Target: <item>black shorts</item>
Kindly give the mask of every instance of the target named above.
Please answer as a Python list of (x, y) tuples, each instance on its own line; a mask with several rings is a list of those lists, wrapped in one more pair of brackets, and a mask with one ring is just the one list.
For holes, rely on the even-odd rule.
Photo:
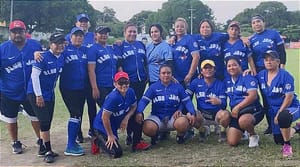
[(38, 121), (38, 120), (35, 113), (34, 113), (33, 109), (30, 104), (28, 100), (20, 101), (14, 100), (7, 97), (3, 94), (1, 94), (1, 99), (0, 103), (1, 107), (1, 113), (0, 117), (4, 122), (11, 123), (16, 123), (20, 105), (23, 105), (25, 111), (24, 115), (28, 116), (32, 121)]
[(241, 116), (245, 114), (252, 114), (254, 116), (255, 120), (254, 126), (255, 125), (256, 125), (260, 122), (261, 122), (264, 116), (264, 113), (262, 109), (262, 106), (258, 106), (250, 105), (244, 108), (239, 111), (238, 118), (235, 118), (231, 117), (231, 121), (230, 122), (229, 127), (232, 127), (237, 129), (243, 132), (245, 131), (241, 129), (239, 125), (238, 121)]

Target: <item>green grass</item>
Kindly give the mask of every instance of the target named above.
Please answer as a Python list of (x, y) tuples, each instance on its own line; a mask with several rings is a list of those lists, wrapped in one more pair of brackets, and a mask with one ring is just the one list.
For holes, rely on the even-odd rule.
[[(297, 134), (292, 140), (294, 152), (294, 157), (290, 160), (283, 159), (280, 152), (281, 146), (275, 145), (271, 136), (266, 136), (262, 134), (266, 126), (265, 120), (257, 126), (256, 130), (260, 136), (261, 140), (259, 147), (254, 149), (248, 149), (248, 141), (244, 141), (237, 147), (230, 147), (225, 143), (218, 143), (216, 134), (209, 136), (209, 140), (203, 144), (198, 142), (198, 135), (193, 139), (182, 145), (176, 144), (174, 131), (171, 133), (171, 137), (169, 141), (163, 141), (156, 146), (149, 150), (144, 152), (134, 153), (130, 153), (130, 147), (124, 145), (125, 133), (120, 133), (120, 142), (124, 150), (124, 156), (119, 159), (111, 159), (106, 155), (102, 153), (99, 155), (92, 155), (89, 153), (90, 147), (90, 143), (86, 141), (83, 145), (88, 155), (80, 157), (70, 157), (60, 156), (58, 161), (53, 165), (84, 166), (280, 166), (284, 165), (293, 166), (300, 166), (300, 138)], [(66, 139), (67, 132), (66, 128), (69, 115), (59, 93), (56, 89), (56, 97), (55, 112), (51, 130), (53, 147), (56, 150), (62, 155), (67, 140)], [(11, 161), (11, 164), (2, 164), (5, 165), (43, 165), (42, 161), (30, 154), (35, 153), (36, 148), (32, 148), (35, 138), (28, 119), (19, 114), (19, 137), (28, 147), (28, 153), (24, 153), (25, 161)], [(291, 72), (295, 79), (295, 88), (298, 95), (300, 94), (299, 89), (299, 71), (300, 49), (287, 50), (288, 57), (286, 69)], [(2, 150), (10, 150), (10, 145), (5, 145), (11, 142), (5, 124), (1, 121), (0, 126), (1, 135), (0, 140), (1, 149), (0, 152), (0, 164), (8, 158), (13, 160), (14, 156), (10, 152), (5, 152)], [(86, 136), (88, 127), (87, 113), (85, 110), (83, 121), (83, 127), (84, 133)], [(145, 115), (149, 115), (149, 105)], [(149, 137), (143, 137), (148, 141)]]

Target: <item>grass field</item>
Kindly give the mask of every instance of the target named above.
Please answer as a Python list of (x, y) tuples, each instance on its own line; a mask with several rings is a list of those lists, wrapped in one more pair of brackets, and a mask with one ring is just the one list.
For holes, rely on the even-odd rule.
[[(296, 135), (292, 140), (294, 155), (291, 160), (283, 159), (280, 151), (282, 147), (274, 144), (271, 136), (267, 136), (262, 134), (266, 126), (265, 120), (256, 127), (256, 131), (260, 136), (261, 140), (259, 147), (254, 149), (248, 149), (248, 141), (244, 141), (237, 147), (230, 147), (225, 143), (218, 143), (216, 134), (209, 136), (209, 140), (204, 143), (198, 143), (198, 134), (191, 140), (182, 145), (176, 144), (175, 137), (175, 133), (171, 133), (171, 137), (169, 141), (164, 141), (147, 151), (136, 153), (130, 153), (130, 147), (124, 145), (124, 133), (120, 133), (120, 142), (124, 150), (124, 156), (119, 159), (110, 159), (106, 154), (94, 155), (90, 155), (90, 144), (87, 138), (83, 145), (87, 154), (81, 157), (67, 157), (62, 155), (67, 141), (66, 137), (67, 133), (66, 127), (68, 118), (68, 113), (59, 93), (57, 91), (55, 113), (51, 131), (53, 147), (60, 155), (57, 161), (52, 165), (67, 166), (300, 166), (300, 136)], [(36, 139), (28, 121), (21, 113), (19, 116), (19, 137), (22, 142), (27, 145), (25, 153), (21, 155), (11, 155), (10, 139), (4, 123), (0, 122), (0, 129), (1, 133), (0, 142), (0, 166), (13, 166), (17, 165), (26, 166), (38, 166), (43, 165), (42, 160), (31, 154), (36, 154), (37, 147), (33, 145)], [(290, 50), (287, 50), (288, 57), (286, 69), (291, 72), (295, 79), (295, 88), (298, 95), (300, 94), (299, 89), (300, 69), (299, 65), (300, 57), (300, 50)], [(86, 136), (88, 127), (87, 113), (85, 110), (83, 121), (83, 127), (84, 133)], [(148, 141), (149, 137), (143, 137)], [(149, 113), (145, 113), (146, 117)]]

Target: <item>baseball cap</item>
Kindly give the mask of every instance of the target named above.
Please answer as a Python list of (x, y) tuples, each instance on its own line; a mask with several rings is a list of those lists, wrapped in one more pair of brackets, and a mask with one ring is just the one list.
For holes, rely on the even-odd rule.
[(84, 13), (80, 14), (76, 16), (77, 21), (79, 21), (84, 18), (88, 20), (89, 21), (90, 20), (88, 15)]
[(111, 32), (111, 29), (109, 27), (105, 26), (100, 26), (98, 27), (97, 27), (95, 32), (98, 33), (106, 33)]
[(270, 56), (276, 59), (279, 59), (279, 55), (276, 51), (270, 50), (269, 50), (265, 52), (265, 56), (263, 57), (267, 58), (265, 57)]
[(81, 32), (83, 35), (84, 33), (82, 29), (78, 27), (74, 27), (73, 29), (72, 27), (71, 34), (72, 35), (77, 32)]
[(203, 61), (202, 61), (201, 65), (201, 69), (203, 69), (205, 65), (210, 65), (214, 67), (215, 67), (215, 65), (214, 61), (208, 59)]
[(127, 73), (125, 72), (120, 72), (116, 73), (114, 77), (114, 81), (118, 81), (119, 79), (124, 78), (128, 80), (129, 80), (129, 77)]
[(57, 33), (53, 33), (50, 37), (50, 39), (49, 39), (51, 43), (58, 43), (59, 44), (64, 42), (65, 41), (66, 41), (64, 34), (63, 34), (59, 32), (55, 32)]
[(256, 15), (254, 15), (251, 20), (252, 21), (258, 19), (263, 21), (264, 23), (264, 17), (258, 14)]
[(23, 22), (20, 20), (16, 20), (12, 21), (9, 25), (9, 30), (11, 30), (17, 28), (26, 30), (26, 26), (25, 26), (24, 22)]
[(240, 25), (239, 22), (235, 21), (234, 21), (230, 22), (230, 23), (228, 27), (234, 27), (234, 26), (238, 28), (239, 29), (240, 29)]

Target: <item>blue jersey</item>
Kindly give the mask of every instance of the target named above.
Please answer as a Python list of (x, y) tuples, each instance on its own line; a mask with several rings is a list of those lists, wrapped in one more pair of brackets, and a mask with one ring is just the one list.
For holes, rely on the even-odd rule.
[(116, 47), (118, 51), (118, 55), (121, 55), (122, 67), (124, 71), (124, 72), (128, 73), (131, 82), (143, 81), (147, 79), (146, 66), (145, 68), (146, 62), (147, 60), (145, 47), (143, 43), (139, 41), (135, 41), (131, 43), (127, 42), (128, 41), (123, 41), (121, 46), (115, 46), (117, 45), (113, 46)]
[[(86, 34), (85, 32), (83, 43), (82, 45), (87, 47), (89, 48), (95, 43), (95, 39), (94, 34), (93, 32), (87, 32)], [(70, 33), (66, 35), (65, 39), (70, 43), (71, 43), (71, 35)]]
[[(40, 84), (42, 95), (44, 99), (44, 101), (54, 101), (55, 99), (54, 89), (55, 89), (57, 78), (58, 80), (59, 75), (62, 71), (64, 64), (64, 57), (65, 56), (61, 55), (57, 57), (50, 52), (52, 51), (48, 51), (41, 54), (43, 58), (41, 62), (37, 62), (33, 64), (32, 68), (35, 68), (41, 71), (39, 78), (40, 80)], [(33, 88), (32, 79), (30, 79), (27, 92), (29, 94), (34, 92)]]
[(96, 129), (107, 135), (107, 133), (103, 124), (102, 117), (104, 110), (111, 113), (110, 120), (111, 128), (113, 133), (117, 138), (118, 136), (117, 131), (120, 127), (120, 125), (122, 121), (129, 111), (131, 106), (135, 105), (136, 103), (136, 98), (134, 90), (130, 87), (126, 93), (125, 97), (123, 97), (117, 89), (113, 89), (113, 91), (107, 95), (107, 96), (103, 105), (98, 113), (95, 118), (93, 124), (95, 129)]
[(222, 53), (222, 48), (223, 44), (227, 41), (229, 37), (227, 33), (214, 32), (207, 38), (205, 38), (199, 34), (195, 35), (195, 37), (198, 43), (200, 51), (200, 65), (203, 60), (209, 59), (214, 61), (216, 66), (216, 71), (215, 75), (218, 76), (223, 76), (224, 72), (224, 67), (225, 67), (223, 54)]
[(250, 39), (250, 47), (253, 53), (253, 57), (256, 67), (260, 67), (264, 68), (264, 56), (267, 50), (273, 50), (278, 52), (278, 47), (276, 46), (283, 44), (284, 42), (281, 38), (279, 33), (276, 31), (267, 29), (263, 31), (264, 32), (254, 34)]
[(42, 51), (41, 45), (37, 41), (30, 39), (26, 39), (26, 43), (22, 49), (18, 49), (14, 43), (10, 40), (5, 42), (0, 45), (0, 66), (1, 88), (1, 93), (7, 97), (11, 99), (21, 101), (26, 99), (27, 84), (30, 78), (32, 67), (33, 62), (34, 64), (34, 55), (33, 55), (35, 51)]
[[(184, 36), (172, 46), (173, 55), (174, 71), (174, 77), (180, 82), (184, 80), (190, 69), (192, 62), (193, 59), (192, 54), (195, 52), (199, 52), (198, 44), (197, 43), (193, 37), (193, 36), (187, 34)], [(196, 72), (194, 76), (198, 76)]]
[[(229, 97), (230, 103), (229, 102), (231, 109), (234, 108), (234, 107), (245, 99), (245, 96), (249, 96), (247, 92), (251, 90), (256, 90), (257, 92), (258, 84), (256, 78), (250, 75), (242, 76), (244, 75), (240, 74), (235, 82), (233, 81), (231, 77), (227, 77), (224, 81), (225, 81), (226, 90), (225, 94)], [(258, 97), (253, 104), (253, 105), (258, 106), (260, 105)]]
[(150, 86), (140, 101), (138, 105), (137, 112), (143, 112), (143, 111), (149, 102), (151, 101), (152, 103), (151, 115), (154, 115), (158, 117), (162, 120), (167, 117), (170, 118), (177, 110), (181, 110), (182, 108), (182, 104), (184, 105), (189, 112), (193, 115), (195, 115), (195, 112), (194, 107), (190, 98), (188, 94), (186, 94), (184, 88), (178, 83), (171, 82), (167, 87), (160, 82), (162, 81), (159, 80)]
[(118, 57), (116, 51), (110, 46), (103, 47), (103, 46), (97, 43), (96, 42), (88, 51), (88, 63), (91, 64), (96, 64), (95, 72), (97, 85), (100, 87), (113, 87), (113, 78), (117, 70), (117, 65)]
[[(222, 109), (226, 109), (227, 102), (226, 99), (225, 91), (225, 87), (224, 83), (219, 80), (216, 79), (214, 82), (209, 85), (207, 85), (207, 84), (203, 78), (197, 78), (192, 81), (190, 85), (186, 91), (191, 97), (194, 93), (197, 101), (197, 109), (201, 111), (206, 111), (215, 112), (215, 113)], [(218, 105), (214, 105), (209, 102), (206, 101), (212, 97), (216, 97), (220, 99), (222, 104)]]
[(82, 46), (78, 48), (71, 44), (68, 44), (70, 45), (66, 46), (64, 51), (62, 55), (64, 56), (65, 63), (60, 77), (60, 81), (59, 83), (61, 88), (72, 90), (81, 90), (86, 88), (87, 84), (88, 77), (87, 66), (87, 52), (88, 48), (84, 46)]
[(292, 93), (294, 96), (293, 100), (289, 107), (297, 107), (299, 106), (299, 102), (295, 93), (294, 92), (294, 78), (286, 71), (280, 68), (277, 74), (273, 79), (270, 85), (267, 84), (268, 76), (268, 72), (267, 70), (263, 70), (257, 75), (258, 79), (262, 92), (266, 98), (269, 106), (276, 112), (278, 111), (284, 100), (286, 94)]
[(150, 82), (154, 82), (159, 80), (159, 70), (160, 66), (164, 64), (168, 61), (173, 60), (173, 57), (171, 47), (164, 41), (160, 42), (162, 43), (157, 44), (151, 43), (148, 45), (147, 46), (146, 52), (147, 56), (148, 69)]
[[(251, 56), (249, 48), (245, 45), (241, 39), (239, 39), (232, 44), (228, 42), (228, 41), (224, 43), (222, 53), (224, 56), (225, 63), (231, 56), (233, 56), (237, 58), (241, 61), (241, 66), (243, 71), (247, 69), (248, 69), (248, 57)], [(227, 71), (226, 68), (225, 71)]]

